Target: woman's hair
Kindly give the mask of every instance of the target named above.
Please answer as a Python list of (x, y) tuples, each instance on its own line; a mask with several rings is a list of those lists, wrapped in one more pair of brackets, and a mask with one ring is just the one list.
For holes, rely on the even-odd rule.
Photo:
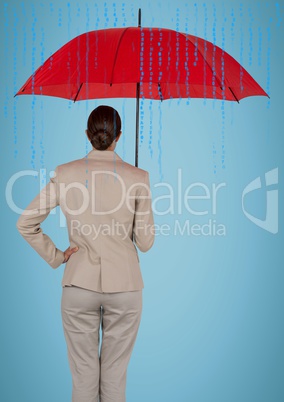
[(89, 116), (87, 124), (87, 134), (90, 141), (94, 148), (98, 150), (106, 150), (112, 143), (119, 134), (121, 130), (121, 120), (118, 112), (113, 108), (108, 106), (102, 105), (93, 110)]

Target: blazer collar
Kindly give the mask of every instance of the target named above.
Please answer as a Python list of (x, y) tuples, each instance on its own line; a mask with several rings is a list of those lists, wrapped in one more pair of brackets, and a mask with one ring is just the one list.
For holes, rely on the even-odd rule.
[(122, 160), (115, 151), (106, 150), (102, 151), (100, 150), (92, 149), (85, 157), (85, 158), (90, 159), (109, 160), (115, 160), (113, 161), (120, 160), (118, 161)]

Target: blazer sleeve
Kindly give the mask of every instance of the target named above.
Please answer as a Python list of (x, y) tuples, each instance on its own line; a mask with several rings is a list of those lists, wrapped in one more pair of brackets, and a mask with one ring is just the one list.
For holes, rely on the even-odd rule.
[(149, 178), (149, 174), (146, 170), (144, 178), (144, 182), (138, 192), (137, 197), (135, 201), (135, 212), (133, 228), (133, 239), (140, 251), (145, 252), (149, 250), (152, 246), (154, 242), (155, 234), (155, 230), (153, 216), (151, 194)]
[(52, 268), (57, 268), (64, 262), (64, 252), (58, 249), (50, 238), (50, 237), (43, 233), (40, 225), (47, 217), (52, 209), (59, 205), (58, 166), (55, 170), (56, 174), (55, 177), (50, 179), (50, 181), (32, 201), (19, 218), (16, 224), (18, 231), (23, 237), (35, 250)]

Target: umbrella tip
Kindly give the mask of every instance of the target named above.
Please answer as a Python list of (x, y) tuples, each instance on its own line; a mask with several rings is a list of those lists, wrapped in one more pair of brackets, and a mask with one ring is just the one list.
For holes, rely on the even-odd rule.
[(139, 8), (138, 13), (138, 27), (141, 27), (141, 8)]

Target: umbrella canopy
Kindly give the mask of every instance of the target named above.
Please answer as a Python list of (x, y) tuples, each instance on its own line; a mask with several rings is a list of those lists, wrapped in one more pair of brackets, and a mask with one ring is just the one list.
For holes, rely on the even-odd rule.
[(188, 98), (211, 98), (231, 100), (236, 101), (248, 96), (259, 95), (268, 95), (251, 76), (234, 58), (217, 46), (201, 38), (167, 29), (155, 28), (127, 27), (129, 28), (113, 28), (88, 32), (78, 36), (67, 43), (45, 61), (18, 91), (16, 95), (31, 94), (39, 94), (67, 98), (75, 101), (98, 98), (136, 98), (136, 84), (140, 83), (140, 97), (151, 99)]
[(232, 57), (216, 45), (198, 37), (164, 28), (140, 27), (114, 28), (88, 32), (80, 35), (68, 42), (45, 61), (18, 91), (16, 95), (35, 94), (60, 97), (75, 101), (90, 99), (111, 98), (136, 98), (136, 152), (135, 165), (138, 166), (139, 99), (143, 98), (163, 100), (173, 98), (211, 98), (238, 101), (245, 97), (257, 95), (269, 96), (244, 68)]

